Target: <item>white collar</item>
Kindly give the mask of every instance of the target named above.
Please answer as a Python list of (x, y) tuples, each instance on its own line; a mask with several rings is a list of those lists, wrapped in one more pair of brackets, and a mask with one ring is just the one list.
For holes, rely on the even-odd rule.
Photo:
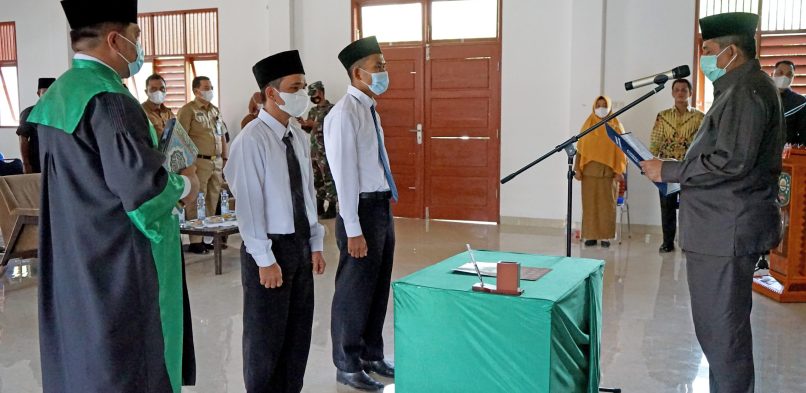
[(355, 87), (351, 85), (348, 88), (347, 92), (354, 97), (365, 106), (370, 107), (376, 105), (376, 101), (365, 93)]
[(83, 60), (96, 62), (101, 64), (109, 68), (117, 73), (112, 67), (97, 58), (94, 57), (89, 55), (80, 53), (77, 53), (74, 55), (74, 59), (79, 60)]
[(291, 128), (291, 122), (289, 119), (289, 126), (287, 127), (283, 125), (279, 121), (266, 111), (262, 107), (257, 117), (266, 124), (273, 132), (278, 138), (282, 139), (287, 134), (288, 134)]

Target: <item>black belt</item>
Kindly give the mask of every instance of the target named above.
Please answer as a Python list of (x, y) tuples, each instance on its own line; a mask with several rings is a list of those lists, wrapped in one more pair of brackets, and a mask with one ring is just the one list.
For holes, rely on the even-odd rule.
[(197, 154), (197, 158), (201, 159), (212, 160), (216, 159), (220, 156), (215, 155), (217, 156), (198, 155)]
[(382, 191), (380, 192), (364, 192), (360, 193), (360, 199), (379, 200), (388, 200), (392, 198), (392, 191)]
[(290, 234), (267, 234), (267, 235), (269, 239), (274, 241), (283, 240), (294, 240), (296, 239), (296, 235), (297, 234), (294, 233)]

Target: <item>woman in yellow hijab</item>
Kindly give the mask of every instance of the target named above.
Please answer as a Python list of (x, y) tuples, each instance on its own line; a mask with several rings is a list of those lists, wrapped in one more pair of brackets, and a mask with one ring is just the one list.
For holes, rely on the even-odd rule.
[[(585, 241), (585, 246), (594, 246), (600, 239), (602, 247), (610, 247), (609, 239), (615, 238), (615, 224), (618, 183), (624, 179), (623, 174), (626, 169), (626, 158), (623, 152), (608, 138), (605, 127), (601, 126), (581, 139), (578, 144), (578, 152), (575, 163), (576, 179), (582, 182), (582, 237)], [(612, 106), (610, 98), (605, 96), (599, 96), (594, 103), (593, 112), (584, 123), (581, 130), (585, 130), (598, 122), (612, 112)], [(622, 125), (617, 119), (612, 119), (607, 124), (619, 133), (624, 133)]]

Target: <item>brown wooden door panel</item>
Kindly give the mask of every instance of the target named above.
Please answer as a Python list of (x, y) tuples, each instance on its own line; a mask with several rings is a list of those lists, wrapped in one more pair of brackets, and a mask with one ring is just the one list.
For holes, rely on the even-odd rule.
[(426, 116), (425, 133), (425, 172), (426, 190), (425, 205), (429, 210), (429, 218), (486, 221), (499, 221), (498, 181), (500, 174), (500, 147), (499, 136), (500, 114), (500, 45), (496, 43), (458, 43), (430, 45), (430, 59), (426, 62), (425, 107)]
[(423, 146), (417, 143), (417, 133), (411, 131), (423, 123), (424, 47), (392, 47), (384, 48), (384, 54), (390, 79), (390, 86), (387, 92), (378, 98), (378, 109), (383, 127), (386, 146), (392, 171), (399, 194), (399, 202), (393, 205), (394, 216), (416, 218), (424, 218), (423, 197)]

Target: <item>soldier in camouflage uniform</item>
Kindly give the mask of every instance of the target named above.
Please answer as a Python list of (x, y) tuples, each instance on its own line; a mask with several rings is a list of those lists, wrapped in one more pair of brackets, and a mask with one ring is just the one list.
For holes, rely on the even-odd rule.
[[(322, 82), (318, 81), (309, 85), (308, 92), (312, 102), (315, 106), (310, 109), (307, 120), (301, 122), (303, 129), (311, 133), (311, 149), (314, 173), (314, 182), (317, 192), (317, 206), (318, 212), (322, 219), (331, 219), (336, 217), (337, 198), (335, 184), (326, 159), (323, 128), (324, 124), (324, 119), (334, 105), (325, 99), (325, 90)], [(324, 201), (329, 202), (325, 211)]]

